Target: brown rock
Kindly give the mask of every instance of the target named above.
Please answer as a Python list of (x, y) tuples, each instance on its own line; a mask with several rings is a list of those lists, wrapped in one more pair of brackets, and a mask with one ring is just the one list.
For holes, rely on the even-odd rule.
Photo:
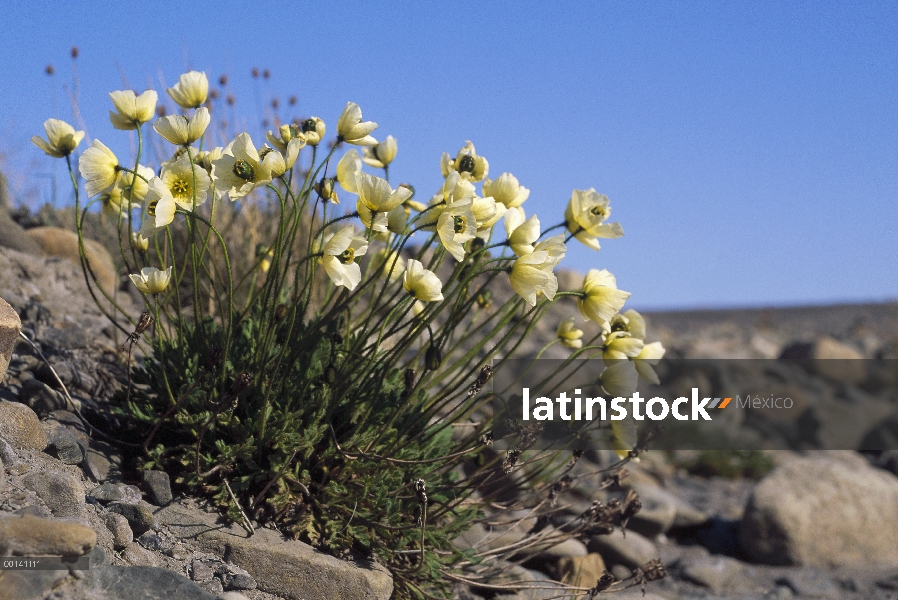
[(26, 405), (16, 402), (0, 401), (0, 437), (8, 441), (11, 446), (17, 449), (28, 449), (43, 450), (47, 445), (47, 437), (34, 411)]
[(82, 524), (48, 519), (26, 514), (13, 517), (0, 517), (0, 555), (37, 556), (45, 555), (80, 556), (90, 552), (96, 543), (96, 533), (90, 528)]
[(176, 505), (170, 505), (155, 512), (159, 525), (167, 525), (171, 533), (183, 539), (189, 538), (194, 545), (247, 570), (261, 590), (292, 600), (330, 600), (337, 597), (346, 600), (360, 599), (373, 600), (390, 598), (393, 588), (392, 577), (386, 569), (376, 563), (365, 561), (356, 562), (343, 560), (324, 554), (301, 542), (285, 539), (277, 532), (267, 529), (257, 529), (253, 537), (248, 537), (245, 531), (234, 525), (228, 526), (218, 523), (214, 515)]
[(80, 481), (73, 476), (67, 473), (40, 471), (35, 471), (28, 474), (22, 481), (25, 487), (35, 492), (46, 504), (55, 516), (62, 517), (79, 517), (83, 515), (85, 503), (85, 493)]
[(15, 310), (4, 300), (0, 297), (0, 380), (1, 382), (6, 371), (21, 328), (21, 321)]
[(597, 553), (590, 553), (583, 556), (569, 557), (561, 558), (558, 563), (559, 571), (563, 583), (577, 587), (590, 588), (594, 587), (607, 568), (601, 555)]
[[(77, 233), (58, 227), (38, 227), (27, 230), (27, 235), (39, 245), (45, 254), (67, 258), (75, 264), (81, 266), (80, 255)], [(118, 285), (118, 273), (111, 255), (105, 247), (94, 240), (84, 239), (84, 250), (91, 269), (96, 276), (101, 287), (109, 293)]]
[(889, 473), (871, 466), (862, 460), (848, 461), (827, 455), (819, 458), (799, 458), (784, 463), (769, 474), (755, 486), (740, 525), (739, 542), (746, 554), (756, 561), (771, 564), (828, 567), (836, 566), (898, 566), (898, 479)]

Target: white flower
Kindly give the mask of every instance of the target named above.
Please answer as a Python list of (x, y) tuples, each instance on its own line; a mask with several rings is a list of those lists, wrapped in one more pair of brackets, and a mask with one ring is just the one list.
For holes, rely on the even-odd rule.
[(638, 385), (638, 375), (634, 363), (628, 360), (619, 360), (606, 367), (600, 378), (600, 383), (605, 392), (613, 397), (631, 397), (636, 390)]
[(385, 140), (372, 146), (365, 148), (364, 151), (365, 155), (363, 159), (367, 165), (377, 168), (386, 168), (392, 163), (395, 158), (397, 151), (397, 144), (394, 136), (388, 136)]
[(525, 221), (525, 213), (522, 208), (518, 207), (512, 209), (508, 209), (504, 216), (504, 221), (509, 245), (516, 255), (521, 256), (533, 252), (534, 244), (540, 236), (540, 222), (535, 214)]
[(158, 177), (151, 179), (145, 199), (148, 214), (153, 219), (145, 219), (141, 229), (142, 235), (149, 236), (172, 222), (177, 208), (192, 212), (195, 200), (196, 207), (206, 202), (208, 190), (211, 184), (211, 179), (204, 169), (198, 165), (192, 165), (188, 156), (184, 154), (176, 161), (167, 163)]
[(351, 291), (357, 286), (361, 279), (361, 273), (359, 265), (355, 262), (355, 258), (366, 253), (368, 246), (367, 241), (363, 238), (355, 235), (354, 227), (350, 225), (342, 229), (325, 242), (322, 251), (324, 255), (320, 260), (334, 285), (347, 287)]
[(207, 99), (209, 84), (206, 74), (202, 72), (192, 71), (180, 76), (177, 84), (173, 87), (167, 89), (167, 92), (174, 101), (182, 107), (186, 109), (200, 107)]
[(147, 294), (157, 294), (165, 290), (169, 283), (172, 272), (172, 267), (170, 266), (164, 272), (154, 267), (146, 267), (142, 269), (140, 274), (134, 274), (128, 275), (140, 292)]
[(643, 340), (631, 337), (627, 332), (619, 331), (607, 335), (604, 343), (603, 358), (608, 365), (612, 361), (634, 358), (640, 353), (644, 346)]
[(305, 120), (300, 124), (301, 132), (305, 136), (307, 144), (311, 146), (317, 146), (323, 138), (326, 131), (326, 127), (324, 121), (317, 117), (311, 117)]
[(44, 140), (38, 136), (33, 136), (31, 141), (42, 150), (51, 157), (62, 158), (71, 154), (80, 143), (85, 135), (84, 131), (75, 131), (73, 127), (67, 123), (63, 121), (55, 119), (49, 119), (44, 122), (44, 128), (48, 139)]
[(153, 119), (158, 98), (157, 92), (153, 90), (147, 90), (138, 96), (131, 90), (109, 92), (109, 94), (116, 111), (110, 111), (109, 116), (114, 128), (121, 130), (131, 130), (136, 129), (141, 125)]
[(574, 317), (568, 317), (561, 322), (556, 330), (556, 334), (563, 345), (569, 348), (576, 349), (582, 348), (582, 338), (585, 332), (575, 327)]
[(472, 239), (476, 236), (477, 226), (476, 220), (471, 209), (471, 199), (467, 198), (450, 203), (438, 218), (436, 229), (442, 243), (446, 249), (459, 263), (464, 259), (465, 251), (463, 244)]
[(184, 146), (193, 143), (203, 135), (211, 119), (208, 109), (200, 106), (189, 119), (182, 115), (171, 115), (159, 118), (153, 125), (155, 131), (172, 144)]
[(365, 146), (369, 146), (377, 144), (376, 139), (369, 135), (378, 125), (373, 122), (362, 122), (362, 112), (359, 106), (352, 102), (348, 102), (338, 121), (338, 141), (344, 141), (351, 144)]
[(565, 210), (566, 227), (578, 240), (594, 250), (600, 250), (599, 238), (618, 238), (623, 236), (623, 230), (619, 223), (603, 223), (610, 215), (609, 199), (605, 196), (597, 193), (592, 188), (588, 190), (575, 190)]
[(216, 188), (223, 193), (227, 193), (232, 201), (243, 197), (255, 188), (270, 183), (272, 179), (272, 166), (279, 156), (270, 152), (262, 159), (255, 147), (248, 133), (244, 132), (238, 135), (224, 150), (220, 159), (213, 161), (212, 177)]
[(98, 140), (94, 140), (90, 148), (84, 151), (79, 159), (79, 171), (85, 179), (85, 188), (88, 196), (92, 197), (115, 184), (118, 178), (120, 171), (118, 159), (112, 151)]
[(133, 248), (138, 251), (142, 252), (146, 252), (148, 248), (149, 244), (148, 238), (144, 237), (138, 232), (132, 232), (130, 237), (132, 249)]
[(377, 233), (385, 233), (389, 231), (389, 226), (388, 213), (381, 211), (375, 211), (370, 208), (359, 198), (356, 203), (356, 209), (363, 224), (368, 228)]
[(544, 294), (551, 300), (557, 291), (557, 279), (552, 270), (553, 264), (546, 250), (523, 255), (514, 262), (509, 276), (511, 285), (515, 292), (527, 301), (531, 306), (535, 306), (538, 294)]
[(500, 177), (495, 180), (485, 179), (483, 185), (483, 195), (492, 197), (498, 202), (502, 203), (507, 208), (516, 208), (520, 206), (529, 198), (530, 190), (520, 185), (516, 177), (510, 173), (503, 173)]
[(121, 188), (121, 195), (123, 199), (129, 199), (129, 193), (131, 202), (142, 202), (144, 199), (149, 188), (148, 182), (155, 176), (153, 169), (139, 164), (137, 168), (137, 175), (129, 172), (121, 172), (119, 181), (116, 186)]
[(283, 153), (287, 151), (289, 142), (295, 139), (299, 140), (300, 148), (304, 146), (307, 142), (306, 136), (302, 132), (299, 125), (293, 124), (282, 124), (279, 129), (280, 138), (276, 137), (270, 129), (267, 133), (266, 139), (276, 148)]
[(356, 176), (359, 198), (359, 202), (368, 208), (371, 212), (385, 213), (402, 204), (411, 197), (412, 192), (408, 187), (400, 186), (393, 190), (387, 181), (375, 176), (360, 172)]
[(630, 293), (618, 290), (614, 276), (607, 270), (601, 270), (591, 269), (585, 277), (581, 293), (584, 295), (577, 300), (578, 309), (585, 320), (590, 319), (600, 326), (604, 327), (612, 317), (620, 311), (626, 301), (630, 297)]
[(647, 382), (654, 385), (659, 385), (660, 381), (653, 367), (658, 364), (665, 354), (665, 350), (661, 342), (655, 342), (645, 345), (637, 356), (633, 360), (634, 365), (639, 375)]
[(493, 225), (502, 219), (507, 209), (503, 204), (496, 202), (493, 198), (489, 196), (482, 198), (473, 195), (471, 206), (472, 211), (477, 222), (477, 236), (485, 240), (489, 238)]
[(646, 336), (646, 326), (645, 319), (636, 310), (630, 309), (625, 312), (614, 316), (609, 324), (611, 332), (621, 331), (626, 332), (632, 337), (644, 340)]
[(422, 262), (409, 258), (404, 275), (403, 286), (406, 291), (417, 300), (428, 302), (442, 301), (444, 298), (442, 294), (442, 284), (438, 277), (431, 271), (424, 268)]
[(455, 171), (459, 172), (462, 177), (471, 181), (480, 181), (484, 179), (488, 173), (488, 161), (483, 157), (477, 155), (472, 141), (467, 141), (466, 144), (458, 153), (454, 161), (448, 153), (443, 153), (441, 161), (441, 169), (444, 177), (448, 177), (451, 172)]
[[(272, 178), (281, 177), (293, 167), (298, 157), (299, 151), (305, 144), (304, 140), (293, 138), (288, 142), (285, 155), (283, 155), (276, 149), (267, 149), (277, 155), (271, 161), (271, 174)], [(264, 147), (259, 152), (260, 157), (264, 160), (267, 154), (266, 147)]]
[(337, 180), (344, 189), (351, 193), (358, 193), (357, 175), (362, 172), (362, 161), (356, 149), (352, 149), (345, 154), (338, 163), (337, 168)]
[(471, 197), (475, 197), (476, 193), (474, 184), (467, 180), (460, 177), (457, 172), (452, 172), (446, 178), (440, 192), (435, 195), (431, 198), (429, 210), (424, 214), (423, 218), (424, 222), (420, 224), (422, 228), (429, 230), (433, 229), (436, 225), (440, 216), (449, 204), (455, 201)]
[[(612, 448), (620, 459), (626, 458), (631, 450), (635, 448), (638, 441), (635, 421), (629, 417), (622, 420), (612, 420), (611, 424), (612, 436)], [(639, 458), (634, 458), (634, 462), (639, 462)]]

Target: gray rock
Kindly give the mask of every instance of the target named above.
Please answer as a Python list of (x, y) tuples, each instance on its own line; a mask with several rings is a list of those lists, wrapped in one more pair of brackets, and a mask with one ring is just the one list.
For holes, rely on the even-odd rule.
[(0, 209), (0, 247), (8, 248), (37, 256), (41, 255), (42, 251), (40, 247), (35, 241), (30, 238), (22, 227), (12, 219), (7, 210)]
[(6, 486), (6, 481), (7, 477), (5, 472), (3, 462), (1, 457), (0, 460), (0, 493), (4, 490)]
[(0, 600), (44, 600), (60, 582), (69, 577), (69, 572), (65, 570), (5, 570), (0, 573)]
[(844, 590), (827, 574), (816, 569), (805, 569), (794, 573), (789, 573), (779, 578), (774, 582), (778, 585), (787, 587), (796, 595), (802, 597), (807, 596), (821, 598), (843, 598)]
[(24, 403), (28, 406), (39, 416), (44, 417), (57, 410), (64, 410), (69, 407), (67, 400), (62, 394), (51, 388), (43, 382), (37, 379), (32, 379), (24, 382), (20, 396), (20, 401)]
[(168, 504), (172, 501), (172, 494), (170, 486), (170, 480), (168, 474), (163, 471), (151, 470), (147, 470), (143, 472), (143, 485), (145, 490), (148, 494), (151, 502), (159, 506), (164, 506)]
[(85, 500), (85, 494), (79, 480), (69, 474), (43, 471), (35, 471), (27, 475), (23, 480), (23, 484), (37, 494), (51, 510), (54, 516), (61, 517), (79, 517), (83, 515)]
[(7, 441), (13, 448), (43, 450), (47, 444), (46, 435), (35, 412), (24, 404), (17, 402), (0, 401), (0, 437)]
[(91, 444), (86, 453), (86, 470), (91, 477), (98, 483), (109, 481), (122, 481), (122, 459), (121, 455), (116, 448), (107, 443), (95, 439)]
[(191, 564), (191, 577), (194, 581), (201, 582), (206, 582), (211, 580), (215, 574), (212, 568), (206, 563), (198, 559), (194, 559)]
[(165, 540), (159, 535), (151, 531), (147, 531), (138, 538), (137, 542), (146, 549), (152, 551), (163, 551), (170, 548), (171, 544)]
[(345, 561), (322, 553), (301, 542), (283, 539), (276, 531), (258, 528), (252, 537), (247, 537), (245, 531), (235, 525), (227, 526), (218, 523), (214, 515), (172, 504), (155, 512), (160, 525), (167, 525), (169, 532), (181, 539), (189, 539), (195, 548), (215, 555), (247, 570), (261, 590), (288, 598), (303, 598), (307, 600), (352, 599), (389, 599), (392, 593), (392, 578), (386, 568), (369, 561)]
[[(52, 327), (46, 328), (41, 331), (41, 341), (47, 343), (53, 347), (58, 349), (67, 350), (78, 349), (87, 347), (89, 341), (89, 337), (87, 331), (81, 327), (74, 325), (68, 328), (62, 329)], [(71, 379), (67, 381), (62, 377), (62, 373), (59, 374), (64, 383), (68, 384)], [(58, 370), (60, 369), (59, 363), (53, 366)]]
[(135, 566), (147, 566), (152, 567), (159, 566), (160, 561), (155, 553), (142, 547), (140, 544), (135, 542), (125, 548), (121, 555), (124, 560), (129, 564)]
[(87, 495), (97, 501), (104, 503), (108, 502), (119, 501), (123, 499), (123, 494), (119, 485), (112, 483), (104, 483), (87, 493)]
[(592, 537), (588, 545), (588, 551), (600, 553), (607, 564), (619, 563), (630, 569), (640, 567), (658, 556), (657, 550), (651, 541), (635, 531), (627, 531), (626, 536), (619, 530), (615, 530), (612, 534)]
[(755, 486), (739, 528), (739, 542), (745, 553), (755, 561), (772, 564), (828, 567), (836, 565), (851, 566), (898, 566), (898, 528), (884, 525), (898, 523), (898, 479), (885, 471), (872, 467), (863, 459), (850, 462), (827, 455), (819, 458), (804, 458), (792, 460), (776, 468)]
[(219, 597), (219, 600), (249, 600), (248, 597), (238, 592), (232, 591), (222, 593)]
[(8, 442), (0, 436), (0, 458), (8, 467), (20, 461), (19, 458)]
[(76, 465), (80, 464), (84, 460), (84, 455), (80, 444), (70, 435), (68, 436), (61, 436), (55, 441), (51, 443), (50, 447), (58, 458), (65, 464)]
[(719, 594), (741, 571), (741, 566), (738, 561), (722, 556), (709, 556), (689, 563), (683, 566), (683, 577), (692, 582), (706, 587)]
[(554, 561), (564, 557), (581, 557), (586, 556), (588, 552), (585, 544), (576, 538), (571, 538), (540, 552), (537, 556), (540, 558)]
[(19, 515), (28, 515), (40, 517), (50, 517), (52, 516), (49, 510), (40, 506), (30, 505), (14, 511), (14, 514)]
[(87, 526), (77, 523), (55, 520), (29, 515), (10, 517), (0, 517), (0, 555), (36, 556), (45, 555), (80, 556), (86, 554), (95, 546), (97, 538), (96, 533)]
[(251, 590), (256, 589), (257, 585), (256, 581), (249, 574), (234, 574), (226, 573), (221, 576), (222, 583), (225, 590)]
[(763, 600), (792, 600), (794, 595), (790, 588), (786, 586), (777, 586), (769, 591), (763, 596)]
[(148, 566), (125, 567), (106, 565), (101, 568), (87, 571), (83, 579), (71, 583), (59, 589), (62, 598), (107, 599), (174, 600), (216, 600), (217, 597), (182, 575), (163, 568)]
[(152, 507), (148, 504), (144, 502), (136, 504), (132, 504), (120, 502), (112, 502), (107, 507), (108, 511), (120, 514), (128, 520), (133, 532), (137, 535), (141, 535), (151, 529), (156, 529), (156, 520), (155, 520)]
[(133, 541), (133, 533), (127, 520), (123, 515), (112, 512), (107, 512), (104, 517), (107, 527), (113, 535), (114, 550), (121, 550), (130, 545)]
[(1, 382), (6, 372), (21, 329), (21, 321), (19, 316), (13, 308), (4, 300), (0, 297), (0, 380)]
[(657, 487), (644, 485), (635, 487), (643, 507), (629, 521), (628, 528), (648, 538), (653, 538), (668, 531), (674, 523), (678, 509), (676, 499), (670, 494)]

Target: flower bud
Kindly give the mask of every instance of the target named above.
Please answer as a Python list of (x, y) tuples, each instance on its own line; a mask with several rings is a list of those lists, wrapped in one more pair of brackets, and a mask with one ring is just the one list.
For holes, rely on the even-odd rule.
[(288, 314), (288, 307), (284, 304), (279, 304), (275, 310), (275, 316), (276, 320), (280, 321), (286, 318)]
[(441, 366), (442, 360), (441, 352), (437, 346), (431, 345), (426, 352), (425, 357), (425, 364), (428, 370), (437, 370)]

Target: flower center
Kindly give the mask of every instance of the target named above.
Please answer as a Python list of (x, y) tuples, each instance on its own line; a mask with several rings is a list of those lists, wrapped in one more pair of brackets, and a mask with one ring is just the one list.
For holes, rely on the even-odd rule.
[(627, 325), (621, 321), (619, 321), (615, 323), (611, 326), (612, 333), (613, 332), (627, 331)]
[(259, 152), (260, 162), (265, 158), (265, 156), (273, 150), (272, 148), (264, 147), (262, 148), (261, 148)]
[(458, 162), (458, 166), (457, 170), (460, 172), (467, 172), (472, 173), (475, 168), (475, 162), (474, 158), (470, 155), (466, 153)]
[(303, 133), (312, 132), (316, 132), (316, 121), (310, 118), (302, 122), (301, 127)]
[(189, 183), (184, 179), (179, 178), (172, 183), (170, 190), (175, 197), (182, 198), (186, 197), (190, 188)]
[(351, 248), (347, 248), (339, 257), (340, 262), (343, 264), (350, 264), (354, 262), (355, 258), (355, 251)]
[(605, 213), (604, 209), (598, 206), (594, 206), (589, 211), (592, 215), (597, 216), (604, 217)]
[(458, 234), (464, 232), (466, 228), (466, 221), (465, 217), (461, 216), (453, 216), (454, 226), (454, 232)]
[(156, 208), (158, 201), (153, 200), (155, 201), (152, 201), (148, 204), (147, 211), (149, 215), (155, 217), (156, 215)]
[(242, 159), (240, 159), (235, 162), (233, 169), (234, 174), (239, 178), (249, 182), (254, 182), (254, 169), (250, 163)]

